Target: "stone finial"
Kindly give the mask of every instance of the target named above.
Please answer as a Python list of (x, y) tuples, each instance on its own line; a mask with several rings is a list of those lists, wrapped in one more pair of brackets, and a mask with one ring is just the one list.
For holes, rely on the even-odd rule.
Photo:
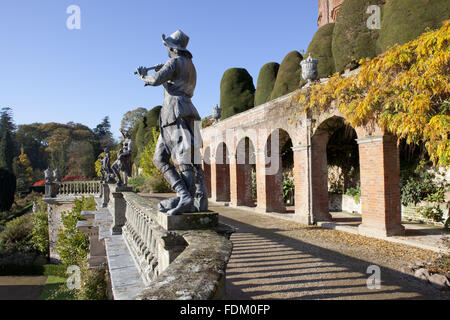
[(308, 58), (301, 61), (300, 63), (302, 70), (302, 75), (303, 79), (308, 81), (308, 83), (310, 83), (317, 78), (318, 74), (317, 68), (318, 60), (310, 56), (312, 55), (310, 53)]

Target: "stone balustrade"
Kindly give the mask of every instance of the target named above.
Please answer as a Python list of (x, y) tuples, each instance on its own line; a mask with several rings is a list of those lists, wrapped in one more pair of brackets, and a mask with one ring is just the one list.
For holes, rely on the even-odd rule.
[[(107, 228), (112, 240), (106, 241), (106, 257), (109, 266), (113, 295), (119, 299), (219, 299), (223, 297), (225, 286), (225, 271), (232, 249), (232, 244), (229, 238), (234, 229), (218, 223), (218, 214), (214, 212), (188, 213), (174, 216), (169, 216), (157, 210), (157, 202), (129, 191), (120, 190), (113, 185), (102, 184), (103, 199), (99, 199), (99, 207), (108, 208), (110, 225), (103, 224), (95, 218), (94, 224), (105, 225), (100, 228), (100, 233)], [(143, 282), (142, 287), (137, 286), (135, 277), (131, 270), (128, 277), (134, 279), (129, 283), (130, 289), (127, 294), (127, 284), (120, 280), (122, 268), (129, 267), (129, 262), (125, 261), (126, 252), (118, 253), (117, 249), (120, 245), (114, 243), (117, 239), (126, 244), (129, 253)], [(121, 260), (128, 265), (121, 267)]]
[(61, 182), (55, 183), (57, 189), (57, 196), (73, 196), (94, 195), (99, 195), (101, 192), (101, 188), (100, 181), (67, 181), (65, 182)]

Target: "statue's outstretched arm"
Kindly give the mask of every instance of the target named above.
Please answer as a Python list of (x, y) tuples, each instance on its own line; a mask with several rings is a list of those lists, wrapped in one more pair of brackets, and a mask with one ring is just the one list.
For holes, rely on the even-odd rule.
[(159, 71), (149, 75), (143, 76), (141, 76), (141, 80), (145, 82), (147, 85), (156, 86), (162, 85), (164, 83), (168, 81), (173, 79), (175, 72), (176, 67), (175, 65), (175, 61), (176, 60), (172, 59), (168, 61), (167, 61), (164, 65)]

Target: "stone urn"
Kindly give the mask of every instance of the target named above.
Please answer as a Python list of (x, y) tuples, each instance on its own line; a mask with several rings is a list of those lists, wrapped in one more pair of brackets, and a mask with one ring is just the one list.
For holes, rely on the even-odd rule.
[(301, 61), (300, 63), (302, 70), (302, 77), (305, 81), (306, 79), (308, 83), (310, 83), (318, 77), (317, 67), (318, 61), (318, 59), (312, 58), (310, 54), (307, 59)]
[(221, 116), (221, 109), (217, 104), (213, 109), (212, 115), (214, 120), (214, 123), (218, 123), (219, 120)]
[(59, 179), (59, 171), (60, 170), (56, 169), (53, 171), (54, 181), (56, 182), (60, 182)]
[(45, 180), (46, 185), (47, 184), (51, 183), (52, 179), (52, 170), (49, 169), (51, 168), (47, 168), (44, 172), (46, 182)]

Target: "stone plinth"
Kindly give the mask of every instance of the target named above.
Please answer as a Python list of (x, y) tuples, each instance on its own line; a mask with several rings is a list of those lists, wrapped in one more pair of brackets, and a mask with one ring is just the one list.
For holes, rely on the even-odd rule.
[[(122, 228), (126, 221), (126, 210), (127, 206), (126, 202), (123, 197), (123, 192), (128, 192), (133, 191), (131, 187), (124, 186), (118, 187), (113, 184), (109, 184), (107, 188), (109, 191), (109, 193), (107, 205), (109, 210), (113, 217), (112, 234), (122, 234)], [(106, 188), (105, 191), (106, 194)]]
[(156, 213), (157, 217), (157, 221), (160, 226), (166, 230), (170, 231), (175, 230), (189, 230), (202, 229), (213, 228), (217, 227), (218, 223), (218, 213), (214, 212), (206, 212), (184, 213), (180, 215), (174, 215), (170, 216), (165, 213), (159, 211)]

